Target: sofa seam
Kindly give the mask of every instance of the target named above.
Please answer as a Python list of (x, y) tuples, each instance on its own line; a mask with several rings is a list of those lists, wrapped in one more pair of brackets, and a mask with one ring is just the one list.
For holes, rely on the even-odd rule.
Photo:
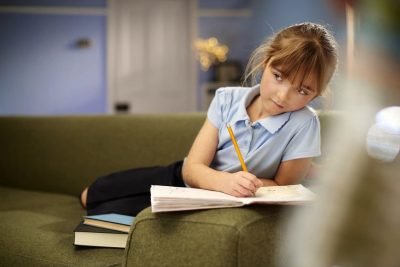
[(124, 251), (124, 257), (123, 257), (121, 265), (123, 266), (127, 266), (128, 262), (129, 251), (131, 247), (131, 242), (133, 238), (132, 239), (133, 232), (137, 224), (137, 223), (135, 220), (133, 227), (132, 226), (129, 232), (128, 238)]
[[(198, 222), (190, 220), (182, 220), (182, 222), (193, 223), (195, 224), (214, 225), (222, 226), (231, 228), (238, 229), (242, 228), (241, 226), (240, 228), (236, 226), (228, 225), (220, 223), (216, 223), (208, 222), (207, 223), (203, 222)], [(136, 225), (132, 228), (134, 229), (136, 226), (144, 221), (160, 221), (164, 220), (173, 221), (176, 219), (162, 218), (164, 219), (156, 218), (146, 218), (142, 219), (138, 222), (134, 224)]]
[[(50, 263), (54, 263), (66, 266), (72, 266), (64, 262), (55, 261), (51, 261), (37, 258), (31, 256), (25, 255), (27, 254), (11, 253), (12, 254), (16, 256), (25, 258), (31, 260), (29, 259), (33, 259), (43, 262)], [(4, 247), (3, 249), (5, 249)], [(8, 254), (10, 254), (9, 252)]]
[(238, 227), (239, 230), (240, 228), (240, 230), (248, 226), (264, 219), (266, 217), (260, 217), (262, 218), (258, 218), (251, 221), (245, 224), (240, 227)]
[[(29, 260), (33, 259), (42, 262), (44, 262), (52, 264), (59, 264), (65, 266), (75, 266), (71, 263), (67, 263), (58, 261), (52, 261), (36, 258), (25, 254), (13, 253), (8, 253), (16, 256), (25, 258)], [(113, 264), (111, 265), (106, 265), (109, 267), (115, 266), (117, 265)], [(95, 265), (100, 267), (104, 265)], [(2, 249), (7, 249), (3, 247)]]
[[(240, 253), (241, 249), (240, 251), (242, 240), (242, 236), (240, 233), (238, 236), (239, 241), (238, 239), (237, 244), (238, 244), (237, 259), (237, 267), (240, 267), (240, 263), (239, 259)], [(242, 228), (243, 229), (248, 226), (258, 222), (264, 219), (266, 217), (262, 217), (257, 219), (256, 219), (246, 224), (239, 228), (238, 229), (239, 232), (242, 232)]]
[(236, 241), (237, 247), (236, 262), (236, 266), (239, 267), (240, 267), (240, 262), (239, 260), (240, 256), (241, 240), (241, 229), (237, 229), (237, 231), (239, 234), (237, 236), (237, 243)]

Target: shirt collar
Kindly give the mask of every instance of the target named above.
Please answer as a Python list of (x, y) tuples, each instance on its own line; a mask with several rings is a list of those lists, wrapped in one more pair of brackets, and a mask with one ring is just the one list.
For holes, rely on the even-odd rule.
[(267, 130), (272, 134), (276, 132), (286, 124), (289, 120), (292, 113), (293, 112), (287, 112), (277, 115), (268, 117), (264, 119), (259, 120), (259, 123)]
[(247, 88), (250, 89), (245, 91), (247, 91), (240, 100), (238, 104), (238, 108), (236, 113), (232, 116), (232, 123), (236, 123), (240, 121), (244, 121), (249, 120), (249, 117), (246, 108), (255, 97), (260, 94), (259, 84), (251, 88)]
[[(232, 118), (232, 123), (234, 124), (240, 121), (249, 121), (249, 117), (246, 108), (256, 96), (260, 94), (260, 85), (256, 85), (246, 92), (243, 96), (239, 103), (238, 110)], [(291, 116), (291, 112), (287, 112), (277, 115), (268, 117), (257, 121), (263, 127), (271, 133), (274, 133), (284, 126)]]

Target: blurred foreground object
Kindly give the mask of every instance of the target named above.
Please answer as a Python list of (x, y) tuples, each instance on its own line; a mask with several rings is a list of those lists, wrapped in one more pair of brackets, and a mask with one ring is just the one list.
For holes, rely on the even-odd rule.
[(398, 156), (400, 149), (400, 107), (388, 107), (378, 112), (376, 116), (376, 121), (374, 125), (369, 129), (367, 139), (367, 150), (369, 155), (374, 158), (385, 161), (392, 161)]
[[(334, 267), (400, 267), (400, 255), (397, 250), (400, 245), (400, 210), (397, 205), (400, 201), (400, 157), (398, 152), (399, 142), (399, 134), (391, 134), (392, 139), (387, 139), (388, 127), (383, 127), (379, 120), (374, 121), (376, 112), (377, 117), (388, 110), (378, 112), (383, 102), (377, 91), (361, 83), (353, 83), (349, 82), (343, 85), (347, 91), (343, 91), (341, 100), (344, 106), (341, 111), (342, 119), (331, 126), (328, 142), (330, 144), (328, 160), (324, 162), (319, 182), (315, 189), (318, 198), (315, 204), (307, 207), (303, 207), (289, 218), (285, 242), (281, 248), (282, 253), (278, 266), (303, 267), (319, 267), (323, 266)], [(379, 129), (379, 135), (371, 135), (371, 131), (376, 133), (375, 129)], [(372, 139), (375, 147), (368, 146)], [(399, 122), (397, 118), (390, 123)]]
[(342, 119), (331, 126), (328, 153), (318, 185), (315, 189), (319, 199), (314, 205), (299, 209), (289, 218), (285, 241), (283, 242), (278, 266), (303, 267), (400, 267), (400, 210), (397, 205), (400, 201), (400, 121), (400, 80), (398, 76), (400, 72), (400, 2), (396, 0), (379, 0), (349, 1), (350, 4), (358, 3), (354, 8), (358, 24), (355, 34), (355, 55), (353, 67), (337, 92), (339, 107)]

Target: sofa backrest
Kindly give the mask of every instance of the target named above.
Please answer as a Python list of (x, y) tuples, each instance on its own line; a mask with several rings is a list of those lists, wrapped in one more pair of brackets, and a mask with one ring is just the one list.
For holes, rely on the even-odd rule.
[[(0, 164), (0, 185), (55, 192), (59, 192), (78, 195), (84, 186), (89, 185), (94, 178), (116, 171), (130, 168), (168, 164), (184, 158), (187, 154), (194, 139), (205, 119), (205, 113), (193, 113), (189, 114), (145, 115), (109, 115), (87, 116), (46, 116), (36, 117), (22, 116), (10, 117), (6, 116), (0, 117), (0, 145), (1, 149)], [(322, 130), (322, 141), (327, 132), (329, 122), (335, 117), (330, 113), (319, 113)]]
[(0, 117), (0, 145), (1, 149), (0, 164), (0, 185), (19, 187), (29, 189), (77, 194), (96, 177), (128, 168), (168, 164), (176, 160), (183, 159), (188, 152), (193, 141), (205, 118), (205, 114), (201, 113), (194, 114), (154, 115), (62, 116), (36, 117)]

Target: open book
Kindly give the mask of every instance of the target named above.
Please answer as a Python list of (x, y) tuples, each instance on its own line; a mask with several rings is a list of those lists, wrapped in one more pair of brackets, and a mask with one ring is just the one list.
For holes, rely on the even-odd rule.
[(242, 198), (236, 197), (220, 192), (194, 188), (165, 186), (151, 185), (151, 200), (152, 212), (180, 211), (185, 210), (210, 209), (215, 208), (238, 207), (251, 204), (278, 204), (282, 205), (297, 204), (303, 204), (311, 201), (315, 199), (315, 194), (300, 184), (297, 185), (262, 187), (257, 190), (255, 197), (244, 197)]

